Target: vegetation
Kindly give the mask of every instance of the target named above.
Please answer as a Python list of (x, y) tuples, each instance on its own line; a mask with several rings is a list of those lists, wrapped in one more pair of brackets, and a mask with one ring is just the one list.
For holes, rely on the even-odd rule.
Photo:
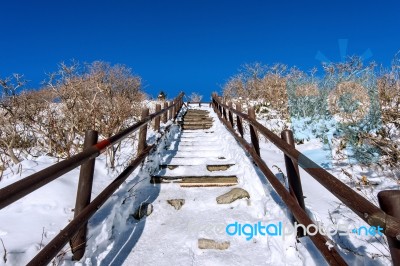
[[(66, 158), (80, 151), (84, 132), (89, 129), (97, 130), (104, 137), (109, 137), (127, 126), (127, 122), (134, 117), (138, 117), (142, 101), (145, 99), (145, 95), (141, 90), (141, 78), (133, 74), (130, 69), (122, 65), (113, 65), (103, 62), (97, 62), (81, 65), (74, 61), (70, 66), (63, 63), (59, 65), (58, 71), (49, 75), (49, 79), (41, 90), (25, 90), (26, 82), (21, 75), (15, 75), (0, 80), (1, 95), (0, 104), (0, 122), (2, 126), (0, 130), (0, 152), (5, 155), (1, 157), (3, 167), (10, 160), (14, 163), (18, 163), (20, 158), (16, 151), (25, 153), (35, 156), (42, 154), (46, 154), (60, 158)], [(115, 149), (113, 148), (108, 151), (111, 165), (113, 167)]]
[[(299, 123), (306, 127), (310, 127), (314, 123), (319, 123), (318, 129), (314, 130), (315, 136), (321, 138), (326, 145), (331, 145), (327, 136), (331, 122), (335, 120), (334, 138), (339, 139), (340, 144), (336, 154), (356, 159), (359, 163), (366, 164), (376, 163), (380, 165), (384, 164), (394, 167), (400, 166), (399, 136), (400, 128), (400, 58), (396, 56), (389, 69), (377, 68), (375, 62), (365, 66), (359, 57), (350, 57), (346, 62), (323, 64), (323, 74), (317, 76), (317, 70), (313, 69), (310, 73), (306, 73), (296, 68), (290, 68), (281, 64), (266, 66), (259, 63), (245, 65), (238, 74), (229, 79), (223, 88), (223, 95), (225, 100), (246, 105), (255, 104), (259, 115), (262, 115), (268, 119), (280, 118), (287, 122), (284, 127), (292, 127), (293, 131), (299, 130)], [(297, 139), (300, 143), (305, 139)]]

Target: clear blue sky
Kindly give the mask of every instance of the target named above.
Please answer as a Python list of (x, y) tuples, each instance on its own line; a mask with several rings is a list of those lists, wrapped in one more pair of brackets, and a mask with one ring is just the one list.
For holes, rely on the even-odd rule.
[(38, 87), (41, 81), (46, 78), (45, 73), (55, 71), (59, 62), (74, 59), (84, 62), (99, 60), (127, 65), (143, 78), (146, 92), (154, 96), (162, 89), (171, 97), (181, 90), (188, 92), (196, 91), (206, 96), (217, 89), (245, 63), (258, 62), (269, 64), (280, 62), (306, 70), (321, 64), (315, 57), (319, 50), (332, 61), (340, 61), (338, 39), (348, 39), (347, 55), (362, 54), (369, 48), (373, 53), (372, 59), (387, 65), (400, 47), (400, 5), (399, 1), (250, 1), (211, 1), (207, 0), (185, 1), (98, 1), (28, 1), (9, 0), (0, 2), (0, 78), (16, 73), (22, 73), (30, 82), (30, 87)]

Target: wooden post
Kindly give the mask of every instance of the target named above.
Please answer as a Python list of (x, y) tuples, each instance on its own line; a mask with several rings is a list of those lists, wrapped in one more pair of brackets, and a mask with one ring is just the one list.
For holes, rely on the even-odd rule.
[[(74, 218), (89, 204), (91, 200), (91, 196), (93, 180), (93, 176), (95, 164), (95, 159), (93, 158), (86, 162), (81, 166), (79, 179), (77, 193), (76, 202), (74, 212)], [(71, 250), (73, 254), (73, 260), (80, 260), (83, 256), (85, 252), (86, 244), (87, 226), (86, 222), (83, 227), (70, 239)], [(98, 132), (93, 130), (89, 130), (85, 132), (84, 149), (88, 149), (97, 143), (98, 139)]]
[[(305, 210), (305, 206), (304, 199), (301, 182), (299, 171), (298, 163), (290, 158), (285, 153), (284, 157), (289, 186), (289, 191), (291, 195), (297, 199), (297, 201), (302, 209)], [(295, 144), (292, 130), (283, 130), (281, 133), (281, 138), (292, 147), (294, 148)], [(297, 236), (300, 237), (306, 236), (304, 230), (299, 226), (297, 233)]]
[[(381, 209), (389, 215), (393, 216), (396, 218), (400, 218), (400, 190), (385, 190), (378, 193), (378, 199)], [(393, 265), (400, 265), (400, 234), (396, 237), (392, 237), (386, 236), (388, 241), (389, 248), (392, 259)]]
[[(168, 112), (164, 112), (166, 113), (163, 113), (162, 118), (162, 122), (165, 124), (166, 123), (168, 119), (167, 120)], [(168, 102), (164, 102), (163, 106), (163, 110), (164, 109), (168, 108)]]
[(172, 119), (176, 116), (177, 110), (177, 106), (176, 101), (177, 100), (173, 101), (173, 106), (174, 104), (173, 109), (173, 115)]
[[(138, 148), (137, 155), (140, 155), (143, 150), (147, 147), (147, 141), (146, 143), (147, 135), (147, 123), (140, 128), (139, 133)], [(142, 119), (146, 118), (149, 114), (149, 109), (145, 107), (145, 108), (142, 109), (141, 119)]]
[(174, 111), (176, 111), (175, 115), (176, 117), (179, 112), (181, 107), (180, 102), (180, 98), (177, 102), (176, 106), (176, 110)]
[[(160, 118), (162, 117), (158, 116), (155, 119), (154, 129), (155, 131), (159, 131), (160, 127)], [(156, 108), (155, 111), (157, 112), (161, 111), (161, 106), (160, 104), (156, 104)]]
[[(232, 127), (233, 128), (234, 128), (234, 124), (232, 112), (229, 110), (228, 113), (230, 123)], [(228, 105), (231, 109), (232, 107), (232, 102), (229, 102)]]
[[(170, 120), (172, 116), (172, 109), (173, 108), (169, 109), (168, 114), (168, 120)], [(173, 103), (174, 102), (169, 102), (168, 104), (169, 108)]]
[(176, 102), (174, 101), (172, 101), (172, 106), (173, 104), (172, 110), (172, 114), (171, 119), (175, 119), (174, 118), (176, 114)]
[[(239, 133), (243, 139), (244, 132), (243, 128), (242, 119), (240, 116), (237, 116), (237, 126)], [(236, 109), (238, 112), (242, 112), (242, 109), (241, 104), (236, 104)]]
[[(250, 132), (252, 144), (254, 149), (256, 152), (258, 156), (260, 156), (260, 152), (259, 141), (257, 133), (253, 126), (250, 124), (249, 123), (250, 128)], [(249, 107), (248, 112), (248, 114), (249, 118), (256, 119), (255, 115), (255, 111), (253, 107)]]
[[(225, 107), (222, 107), (222, 111), (223, 117), (225, 120), (226, 122), (227, 120), (227, 116)], [(225, 101), (224, 104), (226, 105)]]

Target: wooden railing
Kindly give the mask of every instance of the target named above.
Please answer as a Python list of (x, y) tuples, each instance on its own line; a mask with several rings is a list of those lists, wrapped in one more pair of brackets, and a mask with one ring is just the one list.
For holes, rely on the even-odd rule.
[[(128, 128), (107, 139), (97, 142), (97, 132), (87, 131), (85, 138), (84, 150), (68, 159), (55, 164), (8, 186), (0, 189), (0, 210), (77, 167), (82, 165), (80, 175), (74, 219), (30, 261), (28, 265), (47, 265), (70, 240), (74, 260), (79, 260), (84, 254), (86, 243), (86, 230), (87, 222), (149, 154), (155, 145), (146, 145), (147, 124), (154, 120), (154, 130), (160, 130), (160, 122), (166, 123), (168, 119), (174, 119), (183, 104), (183, 92), (172, 102), (165, 102), (162, 110), (160, 105), (156, 105), (156, 112), (150, 115), (147, 108), (143, 108), (141, 120)], [(305, 211), (304, 201), (298, 167), (301, 167), (371, 226), (380, 226), (388, 238), (393, 262), (396, 266), (400, 261), (399, 243), (400, 237), (400, 219), (391, 215), (400, 215), (399, 206), (399, 196), (398, 191), (377, 195), (384, 211), (380, 209), (355, 192), (335, 177), (320, 167), (314, 162), (294, 148), (293, 134), (289, 131), (282, 132), (281, 138), (256, 121), (254, 108), (249, 108), (247, 114), (243, 113), (240, 105), (225, 104), (215, 93), (212, 97), (212, 105), (222, 122), (252, 158), (262, 172), (292, 213), (296, 221), (306, 226), (314, 224)], [(137, 155), (120, 175), (94, 199), (90, 200), (95, 159), (109, 147), (121, 141), (139, 129), (139, 141)], [(289, 191), (275, 176), (260, 156), (258, 134), (261, 134), (272, 142), (284, 153), (289, 185)], [(326, 237), (317, 232), (309, 237), (330, 265), (347, 265), (335, 247), (328, 247)], [(244, 132), (243, 121), (249, 124), (251, 144), (244, 139)], [(297, 234), (302, 236), (304, 231)]]
[[(231, 103), (223, 103), (219, 96), (213, 93), (212, 98), (213, 108), (218, 115), (221, 121), (240, 144), (249, 154), (263, 173), (277, 193), (290, 210), (297, 221), (305, 226), (308, 226), (314, 223), (308, 216), (305, 210), (304, 202), (298, 166), (302, 168), (367, 223), (372, 226), (383, 228), (383, 231), (389, 240), (389, 245), (394, 265), (399, 265), (400, 261), (400, 191), (380, 192), (378, 196), (382, 210), (361, 196), (299, 151), (294, 146), (293, 134), (287, 130), (282, 132), (281, 138), (276, 135), (258, 122), (255, 117), (254, 109), (250, 107), (247, 114), (243, 113), (239, 104), (234, 109)], [(268, 167), (260, 155), (258, 134), (261, 134), (274, 144), (284, 153), (286, 167), (289, 184), (289, 192), (286, 188), (277, 178)], [(330, 249), (327, 244), (328, 239), (317, 232), (314, 236), (309, 237), (330, 265), (347, 265), (343, 258), (341, 257), (335, 247)], [(249, 124), (250, 132), (251, 144), (246, 141), (243, 137), (244, 133), (243, 120)]]
[[(175, 119), (183, 103), (183, 93), (181, 93), (170, 103), (166, 102), (162, 111), (160, 105), (156, 104), (156, 112), (149, 115), (149, 109), (145, 107), (142, 111), (142, 116), (140, 121), (111, 137), (107, 139), (97, 142), (97, 132), (91, 131), (86, 132), (84, 146), (84, 150), (68, 159), (64, 160), (14, 183), (4, 188), (0, 189), (0, 210), (45, 185), (77, 167), (82, 165), (80, 172), (79, 182), (74, 219), (31, 260), (28, 265), (47, 265), (70, 240), (73, 259), (78, 260), (84, 255), (86, 244), (86, 240), (87, 222), (106, 201), (118, 188), (149, 154), (155, 145), (148, 146), (146, 142), (147, 126), (154, 119), (154, 129), (159, 131), (161, 118), (164, 123), (169, 119)], [(137, 155), (115, 180), (109, 185), (91, 202), (90, 197), (92, 187), (93, 173), (95, 165), (95, 158), (97, 157), (109, 147), (121, 141), (133, 133), (139, 130), (139, 139)]]

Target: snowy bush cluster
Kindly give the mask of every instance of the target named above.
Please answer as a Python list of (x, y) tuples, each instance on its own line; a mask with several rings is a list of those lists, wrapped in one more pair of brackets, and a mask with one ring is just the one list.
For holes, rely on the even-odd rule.
[[(5, 169), (10, 162), (17, 163), (25, 156), (37, 156), (45, 154), (59, 158), (67, 158), (81, 150), (83, 136), (85, 131), (89, 129), (97, 130), (102, 137), (109, 137), (127, 126), (127, 123), (139, 115), (141, 105), (146, 96), (141, 90), (141, 78), (133, 74), (130, 69), (122, 65), (113, 65), (103, 62), (97, 62), (81, 65), (75, 61), (69, 65), (61, 63), (57, 72), (50, 74), (48, 79), (40, 90), (25, 90), (26, 82), (22, 76), (16, 74), (11, 77), (0, 79), (1, 96), (0, 101), (0, 160), (0, 168)], [(115, 149), (110, 149), (109, 154), (112, 167)]]
[(279, 129), (290, 128), (294, 131), (296, 139), (299, 143), (315, 138), (321, 139), (325, 145), (331, 146), (334, 142), (341, 144), (335, 151), (338, 155), (354, 160), (362, 164), (369, 164), (373, 163), (389, 165), (395, 167), (400, 165), (399, 157), (400, 109), (400, 61), (397, 55), (389, 69), (380, 68), (374, 63), (365, 66), (360, 57), (350, 57), (345, 62), (323, 64), (323, 74), (318, 74), (315, 68), (309, 74), (294, 67), (290, 68), (281, 64), (267, 66), (257, 63), (250, 65), (246, 65), (223, 86), (223, 95), (225, 100), (247, 105), (255, 103), (257, 112), (260, 117), (271, 120), (285, 121), (285, 125), (279, 125)]

